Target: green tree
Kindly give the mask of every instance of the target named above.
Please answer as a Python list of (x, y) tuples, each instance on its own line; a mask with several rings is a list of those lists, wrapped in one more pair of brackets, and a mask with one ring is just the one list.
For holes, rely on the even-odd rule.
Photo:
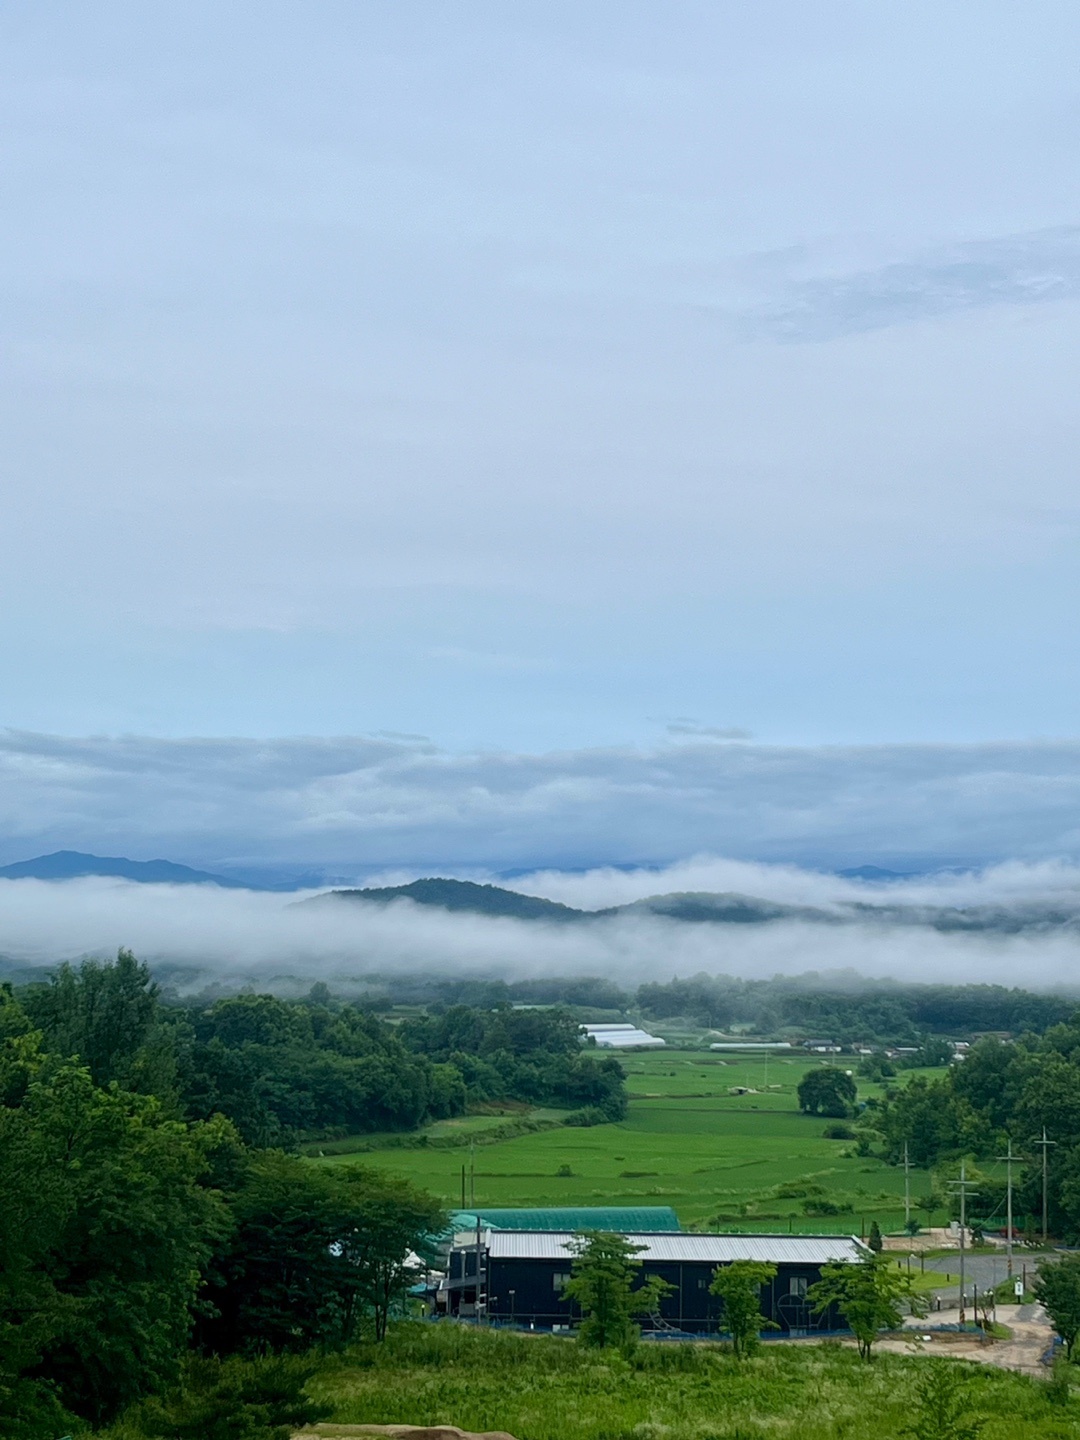
[(207, 1153), (225, 1122), (194, 1128), (165, 1118), (157, 1098), (95, 1088), (86, 1070), (65, 1065), (32, 1084), (21, 1112), (35, 1156), (34, 1176), (56, 1212), (47, 1252), (39, 1261), (40, 1274), (56, 1294), (58, 1318), (38, 1366), (72, 1410), (99, 1423), (133, 1400), (170, 1380), (189, 1336), (192, 1306), (214, 1236), (228, 1224), (219, 1196), (201, 1183), (207, 1169)]
[(210, 1265), (207, 1298), (214, 1310), (199, 1321), (198, 1339), (204, 1348), (218, 1352), (302, 1351), (316, 1345), (338, 1347), (354, 1339), (365, 1317), (372, 1318), (376, 1339), (384, 1336), (389, 1312), (413, 1278), (409, 1255), (423, 1254), (446, 1221), (435, 1199), (407, 1183), (359, 1166), (317, 1168), (277, 1151), (254, 1155), (230, 1202), (235, 1226)]
[(658, 1277), (650, 1277), (634, 1288), (641, 1262), (635, 1258), (644, 1247), (634, 1245), (623, 1236), (607, 1232), (582, 1232), (569, 1243), (573, 1256), (571, 1277), (562, 1294), (577, 1303), (583, 1315), (578, 1332), (582, 1344), (597, 1347), (627, 1347), (635, 1342), (640, 1333), (633, 1316), (656, 1312), (663, 1297), (675, 1287)]
[(820, 1314), (835, 1305), (858, 1341), (859, 1352), (863, 1359), (870, 1361), (872, 1347), (880, 1330), (898, 1328), (902, 1322), (901, 1301), (906, 1301), (912, 1313), (925, 1314), (925, 1301), (915, 1293), (913, 1278), (893, 1265), (886, 1256), (871, 1251), (858, 1262), (828, 1264), (822, 1267), (821, 1279), (808, 1290), (807, 1297), (814, 1312)]
[(797, 1094), (800, 1107), (805, 1113), (840, 1118), (847, 1116), (857, 1100), (857, 1088), (854, 1078), (845, 1071), (833, 1065), (823, 1065), (807, 1071), (798, 1086)]
[(924, 1361), (914, 1387), (914, 1420), (900, 1432), (911, 1440), (976, 1440), (985, 1425), (985, 1419), (971, 1414), (968, 1392), (971, 1375), (953, 1361), (935, 1358)]
[(762, 1329), (779, 1329), (775, 1323), (765, 1318), (760, 1309), (760, 1288), (775, 1279), (777, 1268), (767, 1263), (743, 1260), (733, 1262), (715, 1269), (709, 1292), (723, 1300), (723, 1323), (731, 1336), (735, 1355), (741, 1357), (752, 1352)]
[(120, 948), (115, 962), (84, 961), (77, 969), (65, 963), (47, 985), (28, 986), (21, 996), (31, 1021), (42, 1030), (45, 1047), (55, 1055), (76, 1059), (87, 1068), (95, 1085), (104, 1086), (115, 1080), (122, 1088), (174, 1100), (176, 1087), (176, 1062), (172, 1038), (162, 1021), (158, 990), (145, 964), (140, 963), (130, 950)]
[[(211, 1151), (224, 1139), (225, 1123), (191, 1127), (170, 1119), (155, 1097), (96, 1087), (86, 1069), (44, 1055), (33, 1032), (18, 1034), (6, 1022), (7, 1038), (0, 1041), (0, 1092), (10, 1101), (0, 1111), (0, 1323), (0, 1416), (6, 1407), (16, 1417), (50, 1396), (69, 1411), (98, 1422), (172, 1377), (187, 1340), (199, 1273), (226, 1221), (220, 1198), (208, 1183)], [(18, 1433), (12, 1419), (0, 1431)]]
[(881, 1252), (883, 1248), (883, 1239), (880, 1227), (876, 1219), (871, 1221), (867, 1244), (875, 1252)]
[(1065, 1344), (1067, 1354), (1071, 1357), (1074, 1345), (1080, 1332), (1080, 1254), (1074, 1253), (1063, 1256), (1060, 1260), (1042, 1260), (1038, 1266), (1038, 1278), (1033, 1287), (1033, 1293), (1043, 1305), (1054, 1326), (1055, 1330)]

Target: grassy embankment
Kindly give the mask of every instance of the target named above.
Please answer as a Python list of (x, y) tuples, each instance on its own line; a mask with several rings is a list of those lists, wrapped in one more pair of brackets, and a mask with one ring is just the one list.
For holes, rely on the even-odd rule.
[[(824, 1139), (827, 1121), (799, 1113), (795, 1088), (810, 1064), (804, 1060), (769, 1058), (767, 1090), (764, 1060), (725, 1060), (707, 1053), (673, 1051), (623, 1056), (632, 1101), (626, 1121), (579, 1130), (560, 1126), (476, 1146), (476, 1201), (493, 1205), (671, 1204), (688, 1227), (847, 1233), (876, 1219), (884, 1231), (897, 1231), (903, 1224), (903, 1173), (876, 1159), (855, 1156), (853, 1142)], [(326, 1155), (322, 1164), (352, 1159), (388, 1167), (430, 1190), (449, 1206), (460, 1202), (460, 1173), (467, 1149), (417, 1146), (414, 1136), (403, 1149), (401, 1139), (364, 1137), (362, 1153)], [(442, 1142), (456, 1132), (483, 1140), (485, 1131), (502, 1123), (497, 1116), (477, 1116), (433, 1126), (428, 1133)], [(806, 1208), (822, 1202), (849, 1208), (836, 1215), (808, 1216)], [(912, 1172), (912, 1199), (929, 1189), (927, 1175)], [(860, 1097), (880, 1094), (880, 1088), (860, 1079)], [(777, 1195), (780, 1186), (808, 1191), (804, 1195)], [(538, 1112), (549, 1125), (555, 1112)], [(747, 1088), (751, 1093), (734, 1095), (734, 1088)]]
[[(882, 1354), (867, 1366), (852, 1349), (834, 1345), (765, 1345), (758, 1356), (741, 1364), (723, 1347), (643, 1345), (629, 1361), (616, 1354), (586, 1350), (571, 1340), (480, 1331), (458, 1326), (404, 1324), (395, 1328), (384, 1346), (365, 1345), (326, 1363), (311, 1388), (314, 1394), (334, 1405), (332, 1420), (340, 1424), (453, 1423), (470, 1430), (505, 1430), (523, 1440), (828, 1440), (892, 1440), (905, 1434), (918, 1410), (916, 1379), (925, 1373), (925, 1360)], [(1073, 1407), (1053, 1404), (1044, 1385), (1009, 1372), (948, 1361), (967, 1379), (964, 1415), (987, 1417), (981, 1440), (1045, 1440), (1075, 1435)]]

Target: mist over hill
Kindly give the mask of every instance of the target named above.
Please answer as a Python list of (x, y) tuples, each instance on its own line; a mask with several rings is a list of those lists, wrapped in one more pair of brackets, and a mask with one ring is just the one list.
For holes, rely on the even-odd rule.
[(18, 971), (130, 947), (184, 992), (209, 986), (279, 986), (303, 994), (317, 979), (360, 993), (373, 975), (425, 975), (515, 982), (551, 977), (600, 976), (628, 985), (703, 973), (758, 978), (816, 971), (939, 983), (992, 983), (1080, 990), (1080, 869), (1061, 863), (1003, 865), (981, 872), (950, 873), (885, 881), (853, 879), (818, 871), (698, 856), (664, 869), (539, 872), (516, 877), (512, 888), (485, 878), (384, 875), (365, 888), (295, 894), (200, 883), (147, 883), (113, 875), (64, 879), (0, 878), (0, 954)]
[(1014, 904), (930, 905), (922, 902), (835, 900), (826, 906), (790, 904), (736, 892), (674, 892), (652, 895), (620, 905), (584, 909), (503, 887), (442, 877), (421, 879), (401, 885), (335, 890), (298, 902), (305, 907), (350, 904), (384, 906), (402, 902), (459, 913), (558, 924), (599, 922), (619, 917), (649, 916), (689, 925), (762, 925), (789, 922), (834, 926), (859, 923), (883, 926), (925, 927), (944, 933), (955, 932), (1017, 934), (1027, 932), (1080, 931), (1080, 889), (1071, 897), (1060, 895)]

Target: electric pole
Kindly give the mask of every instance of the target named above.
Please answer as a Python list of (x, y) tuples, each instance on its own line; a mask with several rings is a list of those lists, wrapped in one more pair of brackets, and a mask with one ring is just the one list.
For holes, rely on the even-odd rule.
[(1043, 1245), (1047, 1245), (1048, 1235), (1048, 1148), (1056, 1144), (1047, 1139), (1046, 1129), (1044, 1125), (1041, 1140), (1035, 1142), (1042, 1150), (1042, 1237)]
[(966, 1201), (969, 1193), (973, 1194), (978, 1192), (969, 1191), (969, 1186), (973, 1183), (966, 1180), (966, 1161), (962, 1161), (959, 1181), (950, 1182), (950, 1188), (954, 1194), (960, 1194), (960, 1290), (959, 1323), (962, 1328), (965, 1323), (965, 1255), (966, 1233)]
[(904, 1146), (904, 1198), (905, 1230), (909, 1227), (911, 1216), (909, 1147), (906, 1140)]
[(1011, 1137), (1008, 1143), (1006, 1157), (996, 1157), (1007, 1164), (1007, 1276), (1011, 1279), (1013, 1275), (1013, 1175), (1012, 1168), (1015, 1158), (1012, 1154)]

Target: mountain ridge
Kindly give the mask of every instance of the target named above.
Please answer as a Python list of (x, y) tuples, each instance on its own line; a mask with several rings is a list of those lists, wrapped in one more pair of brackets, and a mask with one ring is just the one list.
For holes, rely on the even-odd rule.
[(0, 867), (0, 879), (22, 879), (61, 880), (92, 877), (128, 879), (139, 883), (196, 884), (212, 883), (225, 888), (248, 888), (238, 881), (167, 860), (134, 861), (124, 857), (104, 857), (77, 851), (62, 850)]

